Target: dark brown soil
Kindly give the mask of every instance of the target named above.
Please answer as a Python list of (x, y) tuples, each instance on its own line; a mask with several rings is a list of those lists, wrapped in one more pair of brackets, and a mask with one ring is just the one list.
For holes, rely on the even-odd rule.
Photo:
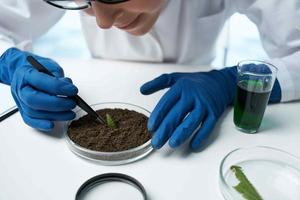
[(92, 150), (104, 152), (113, 152), (127, 150), (141, 145), (151, 139), (151, 136), (147, 129), (147, 122), (148, 118), (144, 115), (140, 113), (134, 111), (119, 109), (103, 109), (96, 112), (106, 120), (106, 114), (110, 114), (117, 126), (117, 128), (115, 129), (110, 128), (97, 122), (90, 116), (86, 115), (75, 121), (71, 123), (68, 130), (68, 134), (71, 140), (77, 144), (85, 148)]

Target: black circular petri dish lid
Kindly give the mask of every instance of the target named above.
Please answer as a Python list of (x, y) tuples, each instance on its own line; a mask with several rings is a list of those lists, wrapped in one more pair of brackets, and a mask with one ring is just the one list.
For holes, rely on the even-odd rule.
[(101, 174), (91, 178), (82, 184), (76, 193), (75, 200), (89, 200), (104, 199), (109, 200), (120, 199), (143, 200), (147, 200), (147, 194), (145, 189), (141, 183), (137, 180), (129, 175), (118, 173), (107, 173), (105, 174)]

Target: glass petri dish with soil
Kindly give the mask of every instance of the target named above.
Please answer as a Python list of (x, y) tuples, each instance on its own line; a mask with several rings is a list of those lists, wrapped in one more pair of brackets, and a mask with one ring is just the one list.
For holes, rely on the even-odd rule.
[(101, 103), (90, 106), (103, 118), (107, 120), (108, 124), (104, 125), (96, 121), (82, 110), (76, 111), (76, 118), (72, 121), (68, 123), (65, 129), (65, 135), (68, 146), (72, 152), (81, 157), (90, 160), (95, 161), (103, 165), (120, 165), (136, 161), (148, 155), (153, 149), (151, 145), (151, 135), (147, 129), (147, 122), (150, 112), (139, 106), (127, 103), (115, 102), (109, 102), (105, 103)]

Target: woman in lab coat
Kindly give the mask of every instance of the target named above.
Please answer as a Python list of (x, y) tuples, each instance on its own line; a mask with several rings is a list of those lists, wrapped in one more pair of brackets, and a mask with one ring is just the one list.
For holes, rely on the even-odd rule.
[[(271, 94), (270, 102), (290, 101), (300, 99), (300, 86), (298, 76), (300, 69), (297, 62), (300, 56), (300, 34), (295, 28), (299, 26), (300, 10), (300, 2), (296, 0), (285, 1), (277, 0), (161, 0), (132, 0), (111, 4), (111, 0), (97, 0), (100, 2), (92, 2), (90, 7), (82, 6), (86, 13), (82, 12), (81, 18), (84, 34), (89, 48), (92, 55), (97, 58), (154, 62), (169, 62), (190, 65), (209, 65), (215, 56), (215, 46), (217, 38), (226, 20), (233, 14), (237, 12), (244, 14), (257, 25), (261, 38), (263, 46), (270, 58), (270, 62), (279, 68), (278, 76)], [(0, 60), (0, 81), (7, 84), (11, 85), (13, 96), (19, 108), (24, 121), (31, 126), (45, 131), (53, 129), (53, 120), (68, 120), (73, 118), (74, 114), (71, 110), (76, 105), (68, 96), (75, 95), (78, 91), (69, 78), (64, 78), (61, 68), (52, 60), (40, 57), (36, 57), (57, 75), (56, 79), (51, 78), (37, 72), (24, 60), (31, 48), (31, 41), (44, 33), (62, 17), (63, 10), (52, 7), (42, 1), (26, 0), (7, 0), (0, 4), (0, 53), (4, 52)], [(194, 134), (190, 144), (191, 149), (198, 149), (202, 145), (226, 107), (232, 104), (235, 93), (236, 67), (227, 67), (221, 70), (214, 70), (209, 72), (165, 74), (145, 84), (141, 88), (142, 94), (150, 94), (164, 88), (170, 88), (161, 99), (153, 111), (149, 119), (148, 128), (153, 133), (152, 144), (155, 148), (161, 148), (169, 139), (169, 145), (174, 148), (178, 146)], [(7, 48), (15, 46), (24, 51)]]

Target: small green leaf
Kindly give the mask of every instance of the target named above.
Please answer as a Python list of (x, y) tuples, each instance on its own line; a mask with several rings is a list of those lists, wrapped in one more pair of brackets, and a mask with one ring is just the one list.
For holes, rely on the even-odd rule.
[(117, 128), (116, 124), (112, 118), (109, 114), (106, 114), (106, 122), (108, 127), (113, 129)]
[(241, 182), (237, 185), (232, 187), (234, 188), (247, 200), (263, 200), (262, 198), (254, 187), (248, 179), (244, 173), (241, 167), (233, 165), (229, 168), (235, 173), (236, 178)]

